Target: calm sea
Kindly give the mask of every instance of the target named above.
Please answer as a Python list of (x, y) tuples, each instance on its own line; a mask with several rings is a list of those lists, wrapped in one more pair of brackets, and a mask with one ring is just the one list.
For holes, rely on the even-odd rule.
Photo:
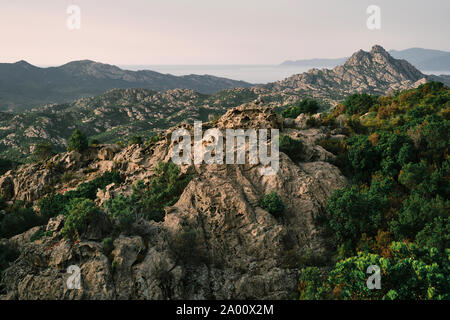
[(292, 75), (307, 71), (312, 68), (304, 67), (281, 66), (275, 65), (121, 65), (119, 68), (131, 70), (150, 70), (166, 74), (170, 74), (179, 76), (192, 74), (203, 75), (207, 74), (215, 76), (244, 81), (257, 84), (261, 84), (281, 80)]
[[(170, 74), (179, 76), (193, 74), (202, 75), (206, 74), (236, 80), (240, 80), (256, 84), (261, 84), (281, 80), (292, 75), (305, 72), (314, 67), (303, 67), (272, 65), (120, 65), (119, 68), (130, 70), (150, 70), (166, 74)], [(421, 71), (427, 74), (450, 74), (450, 71)], [(317, 68), (323, 68), (320, 66), (314, 66)]]

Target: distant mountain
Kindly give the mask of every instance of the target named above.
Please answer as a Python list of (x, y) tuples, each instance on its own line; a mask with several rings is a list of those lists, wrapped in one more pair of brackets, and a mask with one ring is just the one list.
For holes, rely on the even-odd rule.
[(297, 61), (288, 60), (282, 63), (281, 66), (290, 66), (309, 67), (315, 67), (332, 68), (338, 65), (344, 64), (348, 57), (345, 58), (325, 59), (317, 59), (295, 60)]
[[(332, 106), (340, 102), (350, 94), (355, 92), (385, 95), (400, 90), (412, 88), (430, 80), (443, 80), (435, 76), (430, 77), (423, 74), (405, 60), (397, 60), (380, 46), (374, 46), (370, 52), (358, 51), (343, 64), (331, 70), (327, 69), (320, 70), (316, 69), (265, 85), (246, 88), (227, 89), (210, 95), (198, 93), (189, 89), (176, 89), (160, 92), (152, 90), (131, 88), (110, 90), (98, 96), (79, 99), (73, 102), (38, 107), (15, 115), (0, 112), (0, 158), (18, 161), (22, 161), (32, 152), (35, 145), (40, 142), (51, 142), (58, 151), (64, 150), (68, 139), (75, 128), (79, 128), (91, 138), (104, 143), (128, 140), (131, 135), (151, 136), (160, 131), (185, 121), (191, 122), (195, 119), (206, 120), (211, 116), (222, 114), (233, 107), (257, 100), (263, 105), (279, 108), (283, 106), (295, 104), (306, 97), (312, 97), (328, 103)], [(77, 68), (73, 63), (62, 67), (77, 77), (82, 75), (89, 79), (123, 77), (123, 70), (113, 67), (99, 71), (96, 66), (86, 66), (82, 69)], [(136, 72), (129, 75), (136, 76)]]
[(159, 91), (181, 88), (191, 89), (201, 93), (210, 94), (226, 89), (238, 87), (251, 87), (250, 83), (207, 75), (196, 75), (176, 76), (147, 70), (137, 71), (123, 70), (115, 66), (87, 60), (71, 62), (59, 67), (40, 68), (23, 61), (10, 64), (6, 63), (0, 64), (0, 111), (19, 112), (39, 105), (68, 102), (83, 97), (98, 95), (110, 89), (119, 88), (144, 88)]
[(352, 55), (344, 64), (333, 69), (313, 69), (305, 73), (294, 75), (281, 81), (274, 82), (263, 86), (263, 88), (274, 91), (287, 93), (290, 92), (307, 95), (334, 103), (344, 98), (348, 95), (355, 92), (362, 92), (382, 95), (391, 93), (397, 90), (409, 89), (427, 81), (427, 76), (422, 73), (408, 62), (404, 60), (398, 60), (392, 57), (382, 46), (375, 45), (370, 52), (360, 50)]
[(450, 52), (418, 48), (412, 48), (408, 49), (399, 51), (395, 50), (391, 50), (390, 53), (394, 58), (401, 59), (405, 59), (419, 69), (425, 71), (450, 71)]
[[(406, 60), (417, 68), (422, 71), (450, 71), (450, 52), (429, 49), (417, 48), (411, 48), (404, 50), (390, 50), (389, 52), (394, 58)], [(333, 68), (344, 63), (349, 57), (343, 57), (345, 58), (323, 59), (317, 59), (299, 60), (293, 61), (289, 60), (282, 63), (281, 66), (296, 66), (322, 68)]]

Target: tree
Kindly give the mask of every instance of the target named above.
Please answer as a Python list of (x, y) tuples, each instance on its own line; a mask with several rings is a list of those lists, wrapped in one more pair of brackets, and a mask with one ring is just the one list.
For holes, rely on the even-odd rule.
[(339, 189), (334, 192), (328, 202), (324, 219), (326, 227), (334, 236), (338, 245), (344, 245), (345, 249), (344, 256), (350, 253), (355, 249), (357, 244), (363, 233), (371, 236), (375, 236), (382, 220), (382, 210), (385, 205), (385, 200), (376, 192), (372, 192), (365, 190), (361, 191), (355, 186), (350, 188)]
[(66, 218), (64, 225), (62, 229), (62, 233), (65, 238), (74, 239), (81, 236), (87, 230), (90, 223), (96, 220), (96, 219), (101, 213), (99, 209), (96, 205), (94, 201), (87, 199), (76, 198), (71, 200), (67, 207), (67, 211)]
[(376, 171), (379, 166), (379, 154), (375, 148), (369, 141), (367, 136), (363, 135), (357, 135), (348, 139), (347, 143), (348, 149), (347, 155), (350, 165), (351, 165), (358, 180), (364, 180), (369, 178), (372, 172)]
[(407, 199), (403, 201), (402, 206), (399, 212), (396, 220), (391, 221), (390, 225), (391, 231), (399, 240), (407, 239), (414, 240), (419, 232), (424, 229), (426, 225), (438, 217), (447, 217), (448, 215), (450, 204), (450, 200), (445, 200), (438, 196), (432, 199), (427, 199), (417, 192), (413, 192)]
[(68, 151), (76, 151), (81, 152), (87, 149), (88, 147), (88, 140), (86, 136), (80, 131), (76, 129), (71, 136), (69, 140), (68, 149)]

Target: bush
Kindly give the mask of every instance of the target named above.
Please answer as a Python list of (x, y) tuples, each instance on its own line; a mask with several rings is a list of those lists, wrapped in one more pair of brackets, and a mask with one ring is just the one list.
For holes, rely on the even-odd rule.
[(391, 231), (397, 238), (399, 240), (407, 239), (414, 240), (417, 234), (425, 228), (427, 224), (432, 222), (436, 218), (440, 217), (444, 218), (448, 216), (450, 205), (450, 200), (445, 200), (438, 196), (434, 199), (429, 200), (424, 198), (423, 196), (417, 193), (413, 192), (408, 198), (403, 201), (401, 210), (399, 211), (397, 219), (390, 222)]
[(30, 242), (33, 242), (40, 239), (44, 237), (51, 237), (53, 235), (53, 231), (49, 230), (50, 231), (45, 231), (42, 229), (38, 229), (30, 238)]
[[(361, 252), (356, 256), (338, 262), (334, 268), (329, 272), (328, 284), (335, 298), (348, 300), (365, 299), (380, 299), (417, 300), (427, 299), (446, 300), (450, 298), (450, 280), (448, 274), (448, 254), (438, 254), (437, 249), (420, 249), (414, 244), (407, 244), (400, 242), (395, 242), (390, 245), (391, 257), (387, 258), (374, 254)], [(368, 276), (366, 272), (370, 265), (380, 266), (381, 277), (381, 290), (370, 290), (366, 284)]]
[(68, 151), (74, 151), (81, 152), (87, 149), (88, 147), (88, 140), (86, 136), (80, 131), (76, 129), (71, 136), (69, 140), (68, 149)]
[(32, 157), (34, 161), (42, 161), (47, 159), (53, 156), (55, 153), (53, 150), (51, 143), (43, 142), (38, 144), (37, 144), (34, 150), (33, 155)]
[(364, 233), (370, 236), (375, 236), (382, 220), (382, 210), (385, 205), (384, 200), (377, 192), (361, 191), (355, 186), (349, 188), (336, 190), (328, 201), (328, 204), (326, 209), (325, 226), (334, 236), (338, 245), (343, 244), (346, 249), (345, 255), (352, 254), (362, 234)]
[(349, 115), (355, 114), (360, 115), (367, 113), (372, 106), (377, 102), (378, 98), (377, 96), (374, 96), (363, 93), (364, 94), (356, 94), (356, 93), (349, 96), (344, 100), (343, 104), (345, 107), (345, 113)]
[(130, 230), (132, 223), (136, 220), (138, 215), (137, 208), (132, 201), (130, 197), (126, 197), (120, 194), (119, 196), (109, 200), (105, 201), (104, 205), (103, 205), (106, 211), (118, 224), (119, 228), (122, 232), (126, 232)]
[(398, 179), (399, 182), (406, 187), (411, 190), (413, 189), (423, 181), (429, 176), (428, 169), (425, 164), (426, 163), (422, 162), (418, 164), (413, 163), (409, 163), (402, 167)]
[(379, 155), (377, 151), (374, 146), (370, 143), (367, 136), (363, 135), (357, 135), (348, 139), (347, 143), (348, 147), (347, 157), (352, 168), (358, 180), (365, 180), (369, 178), (372, 172), (378, 169), (379, 165)]
[(38, 205), (40, 212), (41, 217), (46, 221), (61, 214), (65, 214), (66, 210), (66, 206), (70, 201), (69, 197), (58, 193), (55, 193), (48, 195), (40, 200), (39, 199)]
[(263, 196), (260, 200), (259, 205), (264, 209), (274, 216), (279, 218), (282, 214), (285, 208), (284, 204), (281, 198), (275, 191), (271, 191), (270, 193)]
[(69, 191), (64, 195), (70, 198), (84, 198), (94, 200), (96, 196), (98, 189), (103, 189), (107, 186), (112, 183), (121, 183), (123, 180), (119, 172), (113, 171), (110, 172), (106, 172), (101, 176), (94, 179), (93, 180), (79, 185), (75, 191)]
[(132, 136), (129, 142), (129, 145), (133, 145), (137, 144), (138, 145), (142, 145), (144, 142), (142, 137), (140, 136)]
[(132, 202), (136, 204), (141, 212), (149, 219), (157, 221), (161, 221), (164, 216), (164, 208), (175, 204), (191, 179), (191, 175), (180, 176), (180, 168), (172, 162), (160, 162), (154, 170), (155, 174), (151, 179), (147, 187), (141, 182), (139, 182), (133, 187)]
[(286, 109), (281, 112), (281, 115), (286, 118), (297, 118), (301, 113), (312, 114), (317, 113), (320, 107), (319, 103), (315, 100), (306, 98), (301, 101), (297, 106), (293, 106)]
[(186, 228), (177, 233), (173, 235), (169, 242), (169, 252), (176, 265), (180, 264), (191, 265), (199, 265), (203, 263), (207, 262), (206, 254), (200, 245), (198, 234), (196, 230), (190, 228)]
[(165, 163), (161, 162), (154, 168), (155, 175), (152, 177), (147, 185), (139, 180), (133, 187), (133, 192), (129, 197), (119, 196), (104, 203), (104, 207), (109, 214), (117, 221), (121, 230), (126, 231), (136, 219), (141, 216), (154, 221), (161, 221), (164, 216), (164, 208), (175, 204), (191, 179), (191, 175), (180, 175), (180, 169), (172, 162)]
[(114, 242), (112, 238), (111, 237), (107, 237), (109, 238), (105, 238), (102, 242), (102, 246), (103, 252), (106, 256), (109, 256), (113, 250), (114, 248)]
[(78, 238), (86, 231), (90, 223), (96, 220), (96, 219), (101, 213), (99, 209), (93, 201), (88, 199), (81, 199), (77, 198), (71, 200), (67, 208), (66, 220), (62, 229), (62, 233), (65, 238), (73, 239)]
[(323, 286), (321, 277), (319, 269), (316, 267), (308, 267), (302, 271), (299, 278), (299, 283), (298, 288), (300, 295), (300, 300), (316, 300), (320, 299), (325, 298), (326, 290)]
[(0, 217), (0, 238), (4, 237), (9, 238), (18, 234), (20, 234), (36, 226), (41, 225), (45, 222), (36, 214), (32, 208), (26, 206), (25, 202), (16, 202), (11, 206), (7, 210), (7, 212), (4, 216)]
[(303, 145), (301, 141), (300, 140), (292, 139), (291, 137), (284, 135), (280, 135), (279, 144), (279, 149), (282, 153), (283, 152), (289, 156), (293, 161), (300, 161), (303, 155)]

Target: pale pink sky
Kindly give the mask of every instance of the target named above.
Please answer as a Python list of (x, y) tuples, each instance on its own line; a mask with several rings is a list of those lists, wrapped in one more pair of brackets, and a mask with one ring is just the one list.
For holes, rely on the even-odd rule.
[[(450, 1), (446, 0), (370, 0), (328, 0), (301, 1), (287, 0), (131, 0), (124, 1), (87, 0), (0, 0), (0, 62), (14, 62), (22, 59), (36, 65), (58, 65), (73, 60), (87, 59), (116, 64), (277, 64), (289, 59), (337, 57), (346, 56), (361, 48), (368, 49), (374, 44), (380, 44), (387, 49), (403, 49), (411, 47), (420, 47), (450, 51), (449, 33), (450, 29)], [(366, 8), (373, 3), (381, 7), (382, 28), (378, 32), (366, 29)], [(75, 4), (81, 8), (81, 30), (69, 31), (66, 26), (67, 6)]]

